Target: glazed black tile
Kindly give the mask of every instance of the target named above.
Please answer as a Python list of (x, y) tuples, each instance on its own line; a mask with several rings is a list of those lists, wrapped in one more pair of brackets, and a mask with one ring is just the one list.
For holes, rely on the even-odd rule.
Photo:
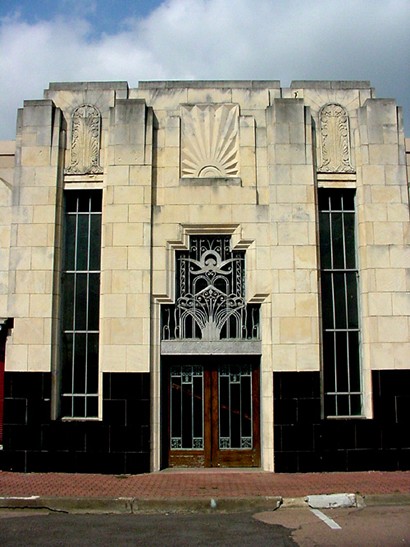
[(283, 400), (276, 400), (274, 404), (274, 423), (281, 424), (297, 424), (297, 407), (298, 401), (295, 399), (285, 399)]
[(2, 457), (2, 469), (5, 471), (24, 472), (28, 472), (27, 465), (27, 451), (17, 451), (9, 450), (3, 452)]
[(128, 426), (141, 425), (149, 425), (150, 421), (150, 401), (145, 399), (141, 400), (131, 400), (127, 402), (127, 422), (126, 422)]
[(103, 400), (110, 400), (111, 398), (111, 373), (103, 373)]
[(118, 426), (114, 428), (111, 428), (110, 439), (110, 450), (112, 453), (117, 452), (139, 451), (140, 447), (140, 428), (134, 428), (120, 427)]
[(125, 453), (106, 453), (97, 455), (98, 459), (98, 464), (99, 472), (105, 474), (112, 474), (121, 475), (126, 473), (125, 457)]
[(395, 408), (396, 412), (395, 416), (396, 420), (396, 423), (408, 423), (408, 419), (410, 415), (410, 391), (404, 395), (397, 395), (395, 398)]
[(283, 451), (282, 434), (282, 425), (278, 425), (274, 423), (274, 453), (275, 453)]
[(340, 420), (337, 419), (333, 420), (324, 420), (322, 425), (323, 441), (323, 445), (326, 449), (333, 450), (354, 449), (356, 445), (355, 424), (353, 420)]
[(75, 462), (75, 452), (70, 450), (71, 451), (63, 450), (59, 450), (52, 453), (52, 457), (50, 460), (50, 467), (49, 472), (76, 473)]
[(314, 446), (314, 442), (313, 429), (311, 426), (299, 425), (289, 425), (291, 426), (284, 425), (282, 428), (282, 446), (285, 451), (304, 451), (313, 450)]
[(140, 441), (139, 450), (145, 451), (149, 451), (150, 447), (150, 426), (141, 426), (140, 431)]
[(373, 470), (377, 469), (379, 455), (377, 450), (367, 449), (357, 449), (353, 450), (347, 450), (347, 472), (362, 471), (366, 471)]
[(111, 373), (111, 399), (120, 399), (122, 398), (127, 399), (139, 398), (140, 394), (140, 381), (139, 377), (140, 373)]
[(321, 456), (318, 452), (312, 451), (308, 451), (304, 452), (298, 452), (298, 462), (297, 466), (298, 468), (298, 472), (303, 473), (310, 473), (321, 472), (323, 463)]
[(149, 452), (143, 452), (137, 453), (133, 452), (129, 452), (125, 454), (126, 458), (125, 467), (125, 473), (130, 474), (135, 474), (148, 473), (150, 469), (150, 456)]
[(8, 437), (8, 445), (11, 450), (41, 450), (41, 440), (42, 440), (40, 427), (33, 428), (33, 427), (23, 425), (23, 426), (18, 425), (10, 427), (6, 432)]
[(52, 443), (55, 450), (60, 451), (78, 451), (76, 450), (85, 451), (85, 435), (84, 424), (81, 422), (62, 422), (58, 421), (53, 423), (50, 431), (50, 435), (53, 435), (53, 439)]
[(109, 452), (110, 440), (110, 427), (104, 423), (90, 423), (85, 433), (85, 446), (84, 451), (97, 453)]
[(140, 379), (141, 383), (140, 386), (141, 390), (140, 394), (141, 398), (150, 399), (151, 389), (151, 377), (150, 373), (140, 373)]
[(347, 471), (347, 450), (325, 450), (320, 453), (322, 464), (322, 472), (343, 472)]
[(302, 398), (297, 400), (297, 419), (298, 423), (319, 423), (321, 420), (321, 402), (319, 398)]
[(274, 462), (275, 466), (275, 472), (280, 473), (293, 473), (297, 472), (298, 462), (297, 452), (281, 452), (275, 454), (275, 458)]
[(410, 448), (403, 448), (405, 449), (401, 449), (398, 453), (398, 469), (401, 470), (410, 470)]
[(101, 454), (96, 454), (92, 452), (77, 452), (73, 455), (74, 463), (74, 468), (76, 473), (102, 473), (102, 461)]
[(23, 398), (16, 398), (10, 399), (8, 398), (4, 400), (4, 425), (23, 425), (27, 424), (27, 399)]
[(50, 399), (47, 400), (41, 399), (35, 401), (31, 400), (28, 400), (27, 413), (27, 422), (29, 425), (44, 424), (49, 422), (51, 418), (51, 403)]
[(53, 464), (52, 461), (55, 455), (50, 452), (46, 451), (27, 451), (27, 471), (35, 473), (38, 472), (44, 473), (45, 472), (49, 472)]
[(103, 400), (103, 419), (104, 423), (111, 425), (118, 425), (122, 426), (126, 425), (126, 415), (127, 405), (125, 399), (119, 399), (113, 400)]
[(382, 424), (381, 429), (382, 446), (384, 449), (405, 448), (410, 448), (410, 434), (409, 430), (410, 428), (408, 423), (402, 423), (398, 424), (396, 423), (394, 424)]
[(355, 447), (359, 449), (380, 449), (382, 445), (382, 442), (380, 426), (378, 423), (373, 420), (361, 420), (355, 422), (355, 434), (356, 438), (355, 443)]

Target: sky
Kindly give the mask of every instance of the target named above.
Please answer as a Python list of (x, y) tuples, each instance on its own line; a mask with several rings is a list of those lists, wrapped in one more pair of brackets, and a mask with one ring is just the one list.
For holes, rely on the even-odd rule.
[(16, 114), (25, 99), (40, 99), (49, 82), (112, 80), (128, 81), (130, 87), (137, 87), (139, 81), (199, 79), (280, 80), (283, 87), (289, 87), (291, 80), (370, 80), (378, 98), (394, 98), (404, 109), (406, 135), (410, 138), (410, 0), (58, 0), (0, 0), (0, 139), (14, 139)]

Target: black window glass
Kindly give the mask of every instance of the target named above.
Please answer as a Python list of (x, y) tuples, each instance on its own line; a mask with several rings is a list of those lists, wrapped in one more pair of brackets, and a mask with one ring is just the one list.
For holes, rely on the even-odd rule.
[(347, 290), (347, 295), (348, 317), (348, 327), (354, 329), (358, 329), (358, 313), (357, 290), (357, 272), (349, 272), (346, 274)]
[(101, 219), (100, 215), (92, 215), (90, 218), (91, 225), (90, 226), (90, 247), (89, 266), (89, 270), (91, 271), (100, 269), (101, 248), (101, 244), (94, 244), (94, 242), (101, 242)]
[(345, 244), (346, 265), (345, 265), (347, 269), (352, 269), (356, 268), (356, 257), (355, 234), (355, 221), (353, 213), (348, 213), (344, 215)]
[(66, 215), (65, 232), (65, 270), (75, 270), (75, 252), (76, 230), (76, 215)]
[(361, 368), (359, 354), (358, 274), (356, 264), (355, 220), (354, 215), (354, 190), (320, 189), (318, 194), (321, 282), (323, 361), (323, 377), (325, 412), (326, 416), (337, 416), (360, 415), (362, 411), (361, 396)]
[(332, 213), (330, 217), (331, 230), (332, 244), (332, 269), (344, 269), (345, 264), (344, 257), (344, 247), (343, 224), (343, 219), (341, 213)]
[(330, 219), (329, 215), (324, 213), (320, 213), (320, 225), (319, 223), (320, 231), (320, 249), (321, 265), (323, 269), (328, 269), (332, 267), (331, 255), (330, 232)]
[(98, 416), (98, 388), (99, 374), (98, 369), (99, 321), (101, 230), (101, 213), (102, 193), (98, 191), (67, 191), (65, 197), (65, 234), (62, 282), (62, 327), (63, 325), (61, 359), (62, 379), (61, 383), (62, 391), (61, 411), (63, 416), (76, 418), (93, 417)]

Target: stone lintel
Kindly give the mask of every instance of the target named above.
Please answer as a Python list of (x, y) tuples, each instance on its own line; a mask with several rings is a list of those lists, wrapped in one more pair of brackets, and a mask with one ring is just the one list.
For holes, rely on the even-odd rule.
[(239, 355), (243, 354), (252, 355), (261, 355), (262, 351), (261, 340), (245, 340), (233, 339), (231, 340), (208, 341), (200, 340), (165, 340), (161, 341), (161, 355), (168, 355)]

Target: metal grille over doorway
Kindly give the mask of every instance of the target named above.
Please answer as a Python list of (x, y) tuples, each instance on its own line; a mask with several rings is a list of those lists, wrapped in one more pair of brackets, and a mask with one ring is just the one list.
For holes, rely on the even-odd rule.
[(204, 341), (216, 341), (226, 339), (259, 339), (259, 305), (247, 305), (245, 299), (245, 252), (241, 250), (232, 250), (230, 236), (198, 236), (190, 236), (190, 250), (176, 252), (176, 300), (174, 305), (166, 305), (162, 307), (162, 340), (173, 340), (200, 339)]

